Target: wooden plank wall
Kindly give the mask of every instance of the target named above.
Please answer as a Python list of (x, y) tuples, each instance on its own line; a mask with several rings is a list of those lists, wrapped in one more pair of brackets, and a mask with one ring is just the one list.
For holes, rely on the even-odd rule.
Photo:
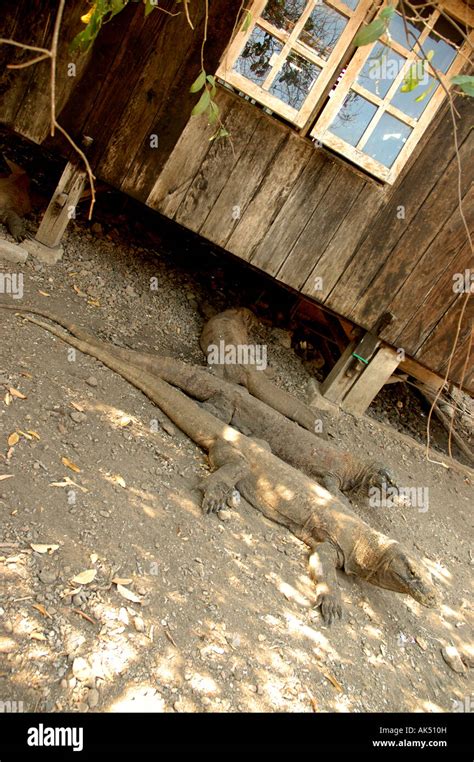
[[(371, 328), (383, 312), (391, 311), (396, 317), (382, 335), (387, 342), (403, 349), (433, 371), (444, 371), (458, 320), (460, 298), (453, 290), (452, 274), (473, 266), (465, 226), (474, 228), (473, 177), (473, 141), (470, 131), (472, 108), (466, 98), (456, 104), (461, 117), (458, 126), (459, 155), (464, 169), (459, 187), (466, 220), (459, 214), (457, 162), (449, 113), (446, 108), (436, 118), (430, 136), (419, 147), (396, 186), (382, 186), (323, 149), (317, 148), (256, 107), (226, 90), (221, 90), (218, 97), (224, 121), (233, 141), (206, 142), (204, 122), (192, 117), (147, 199), (147, 204), (291, 287), (365, 328)], [(459, 380), (467, 351), (472, 314), (470, 304), (464, 315), (458, 350), (453, 361), (451, 378)], [(468, 363), (465, 383), (474, 391), (472, 365)]]
[[(72, 58), (67, 44), (81, 27), (82, 2), (69, 2), (64, 15), (58, 69), (59, 120), (79, 142), (84, 133), (95, 139), (88, 153), (96, 175), (288, 285), (365, 328), (371, 328), (383, 312), (390, 310), (396, 318), (383, 334), (384, 339), (437, 372), (445, 370), (451, 342), (456, 330), (462, 296), (453, 293), (452, 274), (473, 267), (463, 225), (473, 226), (473, 140), (468, 128), (473, 117), (469, 99), (459, 100), (458, 144), (464, 170), (459, 189), (464, 201), (465, 223), (459, 213), (457, 168), (450, 117), (446, 109), (436, 118), (428, 139), (421, 143), (395, 187), (379, 184), (324, 149), (318, 149), (282, 123), (223, 88), (218, 93), (222, 121), (231, 133), (231, 140), (209, 141), (211, 132), (204, 118), (188, 116), (196, 99), (188, 91), (200, 68), (200, 49), (204, 26), (203, 4), (197, 5), (194, 34), (184, 19), (155, 11), (145, 20), (141, 4), (131, 4), (101, 31), (100, 39), (87, 54)], [(71, 150), (62, 138), (49, 139), (49, 62), (9, 73), (4, 64), (26, 59), (16, 48), (0, 47), (2, 69), (0, 75), (0, 120), (36, 142), (54, 145), (68, 156)], [(49, 45), (57, 4), (26, 0), (4, 0), (2, 8), (2, 34), (32, 44)], [(210, 19), (206, 49), (206, 70), (215, 71), (240, 6), (239, 0), (215, 0), (210, 5)], [(472, 305), (465, 311), (451, 377), (458, 381), (468, 352)], [(474, 392), (474, 375), (470, 361), (465, 376)], [(76, 77), (68, 76), (67, 66), (73, 59), (77, 65)], [(158, 148), (151, 148), (150, 135), (158, 135)], [(175, 7), (172, 0), (163, 0), (164, 11)]]

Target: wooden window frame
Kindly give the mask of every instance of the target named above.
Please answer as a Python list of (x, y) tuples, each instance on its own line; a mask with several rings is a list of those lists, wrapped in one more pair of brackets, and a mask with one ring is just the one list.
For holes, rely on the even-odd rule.
[[(439, 84), (419, 119), (410, 117), (389, 103), (398, 90), (411, 66), (421, 58), (417, 53), (417, 45), (412, 52), (394, 40), (389, 40), (385, 34), (372, 44), (357, 49), (327, 105), (323, 110), (311, 131), (310, 136), (356, 164), (379, 179), (389, 184), (394, 183), (446, 96), (445, 90)], [(369, 58), (374, 48), (379, 42), (384, 44), (407, 59), (383, 99), (375, 95), (356, 82), (358, 75)], [(364, 153), (362, 149), (385, 112), (390, 114), (412, 128), (412, 131), (391, 167), (389, 168)], [(355, 147), (330, 132), (329, 128), (333, 120), (339, 112), (347, 95), (352, 90), (377, 106), (377, 110)], [(451, 77), (459, 73), (465, 63), (469, 48), (469, 43), (474, 41), (474, 32), (471, 31), (469, 41), (462, 45), (445, 74), (438, 72), (445, 88), (449, 90)], [(434, 10), (429, 19), (429, 26), (425, 26), (418, 39), (421, 45), (433, 31), (433, 27), (440, 16), (439, 10)]]
[[(253, 19), (244, 32), (245, 20), (226, 51), (216, 73), (218, 77), (291, 123), (305, 134), (347, 159), (371, 175), (388, 184), (394, 183), (444, 100), (452, 77), (459, 73), (468, 59), (470, 47), (474, 42), (474, 12), (458, 0), (443, 0), (442, 9), (450, 16), (471, 28), (469, 39), (460, 48), (445, 74), (438, 72), (444, 86), (438, 86), (419, 118), (411, 117), (389, 103), (412, 65), (421, 59), (416, 44), (413, 51), (385, 35), (371, 44), (355, 49), (342, 76), (334, 87), (329, 100), (317, 117), (317, 112), (351, 47), (355, 36), (362, 23), (376, 17), (390, 2), (385, 0), (375, 15), (372, 0), (361, 0), (354, 12), (340, 0), (324, 0), (324, 4), (343, 14), (349, 20), (328, 59), (324, 60), (297, 39), (314, 8), (321, 4), (323, 0), (308, 0), (304, 11), (290, 32), (278, 29), (261, 17), (268, 0), (255, 0), (249, 10)], [(294, 52), (322, 69), (300, 110), (295, 109), (271, 94), (268, 90), (289, 53)], [(232, 69), (256, 26), (269, 33), (282, 44), (282, 49), (272, 65), (264, 83), (261, 87)], [(384, 98), (379, 97), (355, 81), (377, 43), (383, 43), (406, 59)], [(385, 112), (398, 119), (413, 130), (390, 168), (364, 153), (362, 149)], [(346, 96), (352, 90), (378, 108), (355, 147), (330, 132), (329, 127), (342, 106)], [(417, 39), (423, 45), (441, 14), (435, 8)]]
[[(303, 13), (290, 32), (278, 29), (261, 16), (268, 0), (256, 0), (249, 10), (252, 15), (252, 21), (245, 33), (241, 27), (224, 55), (216, 75), (224, 81), (240, 90), (299, 128), (304, 128), (312, 117), (316, 105), (323, 95), (331, 80), (335, 75), (357, 32), (373, 6), (373, 0), (361, 0), (354, 12), (340, 0), (309, 0)], [(285, 103), (268, 91), (283, 63), (292, 51), (322, 70), (299, 111)], [(347, 20), (347, 24), (327, 60), (323, 59), (307, 46), (296, 41), (311, 13), (317, 6), (323, 3), (342, 14)], [(261, 87), (232, 69), (256, 27), (263, 29), (277, 39), (283, 46)]]

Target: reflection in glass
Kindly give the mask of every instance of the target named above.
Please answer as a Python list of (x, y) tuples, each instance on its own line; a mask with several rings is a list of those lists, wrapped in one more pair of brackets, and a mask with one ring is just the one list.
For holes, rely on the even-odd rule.
[(409, 35), (407, 41), (407, 36), (402, 16), (397, 12), (393, 16), (389, 26), (389, 31), (391, 38), (402, 45), (407, 49), (412, 50), (415, 42), (419, 35), (421, 30), (416, 27), (413, 23), (407, 21), (407, 30), (413, 34)]
[(346, 97), (342, 106), (329, 128), (330, 132), (353, 146), (357, 144), (369, 123), (377, 111), (377, 107), (351, 90)]
[(387, 46), (377, 43), (358, 76), (357, 82), (366, 89), (381, 98), (384, 98), (404, 64), (406, 59)]
[[(409, 116), (415, 118), (419, 118), (434, 94), (436, 90), (436, 80), (425, 72), (424, 76), (421, 72), (420, 81), (416, 88), (409, 92), (401, 92), (402, 84), (393, 98), (392, 97), (391, 103)], [(420, 61), (419, 66), (422, 66)]]
[(324, 59), (328, 58), (339, 39), (347, 23), (347, 18), (331, 8), (323, 4), (316, 6), (307, 21), (299, 38), (299, 41), (311, 48)]
[(290, 33), (296, 22), (300, 17), (304, 10), (307, 4), (307, 0), (269, 0), (261, 16), (276, 28), (281, 29)]
[(273, 95), (277, 97), (284, 102), (296, 109), (300, 109), (321, 70), (319, 67), (295, 54), (291, 52), (275, 79), (269, 91)]
[(355, 10), (357, 7), (359, 3), (359, 0), (343, 0), (343, 3), (349, 8), (353, 10)]
[(265, 80), (270, 70), (271, 66), (270, 60), (275, 54), (279, 54), (282, 49), (282, 44), (274, 37), (258, 27), (255, 27), (244, 49), (234, 65), (234, 70), (256, 84), (261, 85)]
[(434, 67), (438, 69), (444, 73), (448, 70), (456, 55), (456, 49), (444, 41), (435, 36), (429, 35), (423, 46), (427, 58), (430, 51), (434, 51), (431, 61)]
[(390, 168), (400, 152), (411, 132), (411, 128), (399, 120), (387, 113), (384, 113), (368, 140), (363, 149), (365, 153), (378, 161), (386, 167)]

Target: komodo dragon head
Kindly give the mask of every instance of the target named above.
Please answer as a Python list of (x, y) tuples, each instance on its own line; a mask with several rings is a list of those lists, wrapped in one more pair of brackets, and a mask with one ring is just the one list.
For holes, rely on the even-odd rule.
[(394, 543), (384, 551), (376, 569), (372, 571), (368, 580), (373, 584), (392, 591), (407, 594), (426, 607), (435, 607), (439, 602), (439, 597), (430, 575), (420, 562), (409, 556), (398, 543)]
[(379, 462), (375, 462), (372, 466), (369, 478), (369, 482), (371, 486), (375, 486), (381, 488), (384, 486), (396, 486), (396, 478), (393, 472), (385, 465)]

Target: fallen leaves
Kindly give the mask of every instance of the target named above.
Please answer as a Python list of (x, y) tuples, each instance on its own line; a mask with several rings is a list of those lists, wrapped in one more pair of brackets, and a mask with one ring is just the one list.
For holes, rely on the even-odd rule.
[(1, 475), (0, 476), (0, 481), (7, 480), (5, 479), (13, 478), (14, 474), (3, 474)]
[(12, 397), (23, 400), (27, 399), (27, 396), (25, 395), (20, 391), (13, 387), (9, 387), (8, 391)]
[(78, 484), (67, 476), (60, 482), (53, 482), (49, 484), (49, 486), (62, 488), (63, 487), (72, 486), (76, 487), (84, 493), (87, 493), (88, 491), (86, 488)]
[(122, 597), (131, 602), (136, 603), (142, 603), (142, 597), (134, 593), (127, 588), (120, 584), (117, 584), (117, 591)]
[(20, 440), (20, 436), (16, 431), (12, 433), (8, 437), (7, 441), (8, 447), (12, 447), (17, 444)]
[(45, 553), (51, 554), (59, 548), (59, 545), (55, 544), (30, 544), (30, 547), (36, 552), (42, 554), (47, 554)]
[(71, 581), (76, 584), (85, 585), (91, 583), (95, 578), (97, 574), (97, 569), (89, 569), (73, 577)]
[(75, 464), (67, 458), (62, 456), (61, 460), (62, 464), (70, 469), (76, 473), (81, 473), (81, 469)]
[(39, 611), (42, 615), (43, 616), (51, 619), (53, 618), (51, 614), (47, 611), (43, 604), (37, 603), (36, 603), (32, 605), (33, 608)]

